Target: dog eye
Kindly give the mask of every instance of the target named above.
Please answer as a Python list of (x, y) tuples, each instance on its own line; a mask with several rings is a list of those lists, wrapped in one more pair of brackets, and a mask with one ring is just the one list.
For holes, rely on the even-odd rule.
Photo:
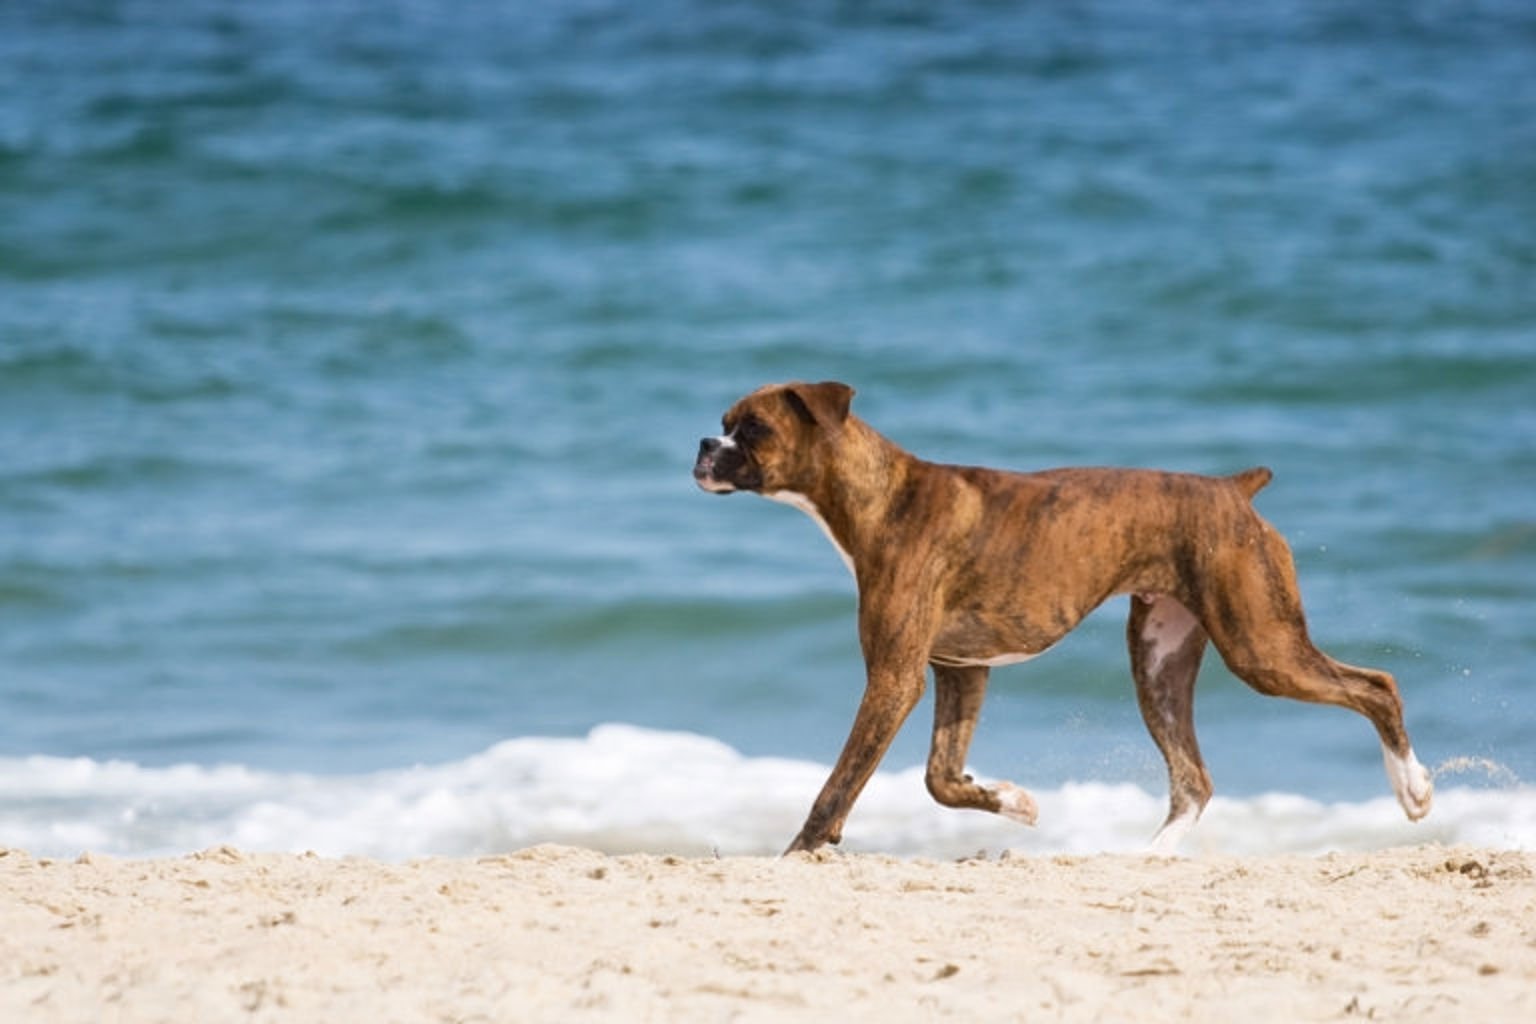
[(735, 434), (738, 441), (743, 444), (751, 444), (767, 438), (772, 432), (769, 426), (755, 417), (748, 416), (738, 423)]

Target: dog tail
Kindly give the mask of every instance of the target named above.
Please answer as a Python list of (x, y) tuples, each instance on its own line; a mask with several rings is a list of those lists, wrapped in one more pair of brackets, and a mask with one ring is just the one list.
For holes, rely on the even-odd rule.
[(1251, 501), (1259, 491), (1271, 481), (1273, 474), (1267, 467), (1257, 466), (1243, 471), (1228, 477)]

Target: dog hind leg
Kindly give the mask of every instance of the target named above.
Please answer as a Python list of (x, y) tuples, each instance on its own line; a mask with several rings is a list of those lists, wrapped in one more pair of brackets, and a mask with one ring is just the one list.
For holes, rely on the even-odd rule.
[(1404, 724), (1402, 700), (1394, 678), (1387, 672), (1340, 663), (1317, 649), (1309, 637), (1289, 548), (1274, 530), (1265, 529), (1261, 544), (1247, 556), (1258, 561), (1257, 571), (1220, 574), (1229, 585), (1203, 593), (1201, 620), (1232, 673), (1262, 694), (1349, 708), (1371, 720), (1381, 741), (1387, 776), (1408, 819), (1419, 820), (1430, 811), (1434, 787), (1429, 773), (1417, 759)]
[(1194, 825), (1212, 795), (1212, 784), (1200, 754), (1193, 721), (1193, 688), (1207, 642), (1206, 630), (1182, 603), (1167, 595), (1132, 596), (1127, 638), (1139, 708), (1149, 731), (1166, 761), (1169, 778), (1169, 815), (1151, 843), (1153, 852), (1172, 854), (1185, 833)]
[(965, 761), (985, 694), (989, 670), (984, 666), (950, 667), (935, 665), (935, 714), (932, 744), (925, 779), (928, 790), (935, 800), (946, 806), (990, 811), (1029, 825), (1035, 824), (1038, 812), (1035, 801), (1027, 791), (1006, 781), (983, 787), (964, 772)]
[(1401, 806), (1409, 820), (1420, 820), (1431, 810), (1434, 786), (1428, 770), (1418, 761), (1403, 723), (1401, 698), (1395, 680), (1389, 673), (1345, 664), (1325, 655), (1303, 638), (1283, 656), (1259, 664), (1244, 660), (1228, 660), (1233, 673), (1263, 694), (1351, 708), (1371, 720), (1380, 739), (1386, 773)]

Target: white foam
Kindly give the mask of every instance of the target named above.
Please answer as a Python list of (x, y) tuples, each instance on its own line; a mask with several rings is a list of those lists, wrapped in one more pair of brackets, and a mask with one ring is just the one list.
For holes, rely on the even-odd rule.
[[(361, 775), (339, 776), (262, 772), (238, 766), (147, 768), (128, 763), (42, 757), (0, 759), (0, 843), (46, 856), (69, 857), (84, 850), (127, 856), (173, 855), (226, 843), (250, 850), (314, 851), (329, 855), (360, 854), (395, 860), (422, 855), (479, 855), (555, 841), (608, 851), (744, 854), (776, 853), (794, 836), (828, 769), (799, 760), (745, 757), (721, 742), (695, 735), (607, 724), (580, 738), (512, 739), (458, 763)], [(927, 796), (920, 767), (877, 774), (854, 809), (845, 832), (844, 849), (946, 858), (1007, 849), (1033, 854), (1145, 851), (1166, 812), (1165, 798), (1130, 784), (1078, 783), (1032, 791), (1039, 805), (1039, 825), (1032, 829), (993, 815), (941, 808)], [(1215, 799), (1182, 843), (1182, 853), (1316, 853), (1428, 842), (1536, 849), (1536, 787), (1445, 789), (1424, 822), (1408, 823), (1391, 795), (1356, 803), (1325, 803), (1290, 794)]]

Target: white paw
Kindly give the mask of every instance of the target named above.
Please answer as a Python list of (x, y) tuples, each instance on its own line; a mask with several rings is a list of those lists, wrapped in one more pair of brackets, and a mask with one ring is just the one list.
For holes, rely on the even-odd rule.
[(1034, 799), (1027, 791), (1009, 782), (999, 782), (989, 787), (990, 792), (996, 795), (1000, 804), (997, 813), (1012, 820), (1031, 826), (1035, 826), (1038, 816), (1038, 808)]
[(1433, 783), (1429, 771), (1419, 762), (1411, 748), (1404, 759), (1384, 749), (1384, 760), (1387, 774), (1399, 802), (1408, 818), (1414, 821), (1420, 820), (1430, 812), (1433, 798)]
[(1183, 838), (1191, 829), (1199, 818), (1200, 813), (1199, 809), (1191, 809), (1166, 821), (1150, 842), (1147, 852), (1154, 856), (1173, 857), (1178, 856), (1178, 848)]

